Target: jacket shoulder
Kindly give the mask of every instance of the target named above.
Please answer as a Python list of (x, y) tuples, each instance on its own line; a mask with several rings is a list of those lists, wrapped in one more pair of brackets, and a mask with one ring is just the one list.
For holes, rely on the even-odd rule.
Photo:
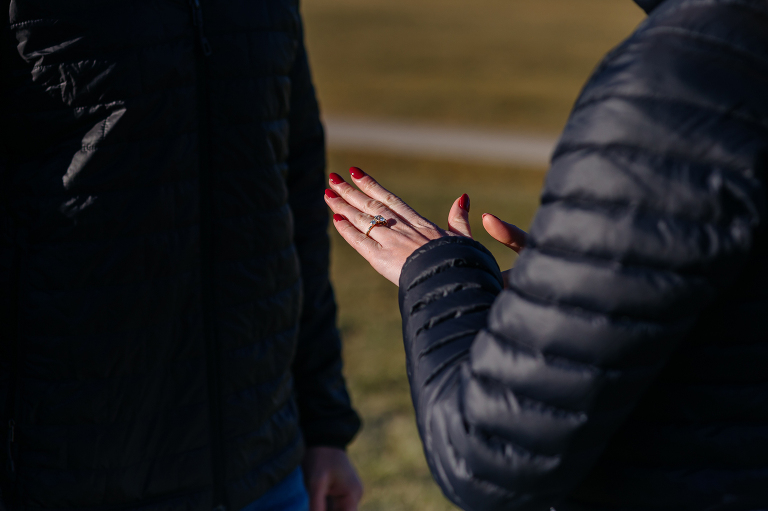
[[(586, 85), (576, 104), (577, 108), (606, 96), (630, 95), (663, 98), (681, 97), (691, 101), (721, 101), (728, 97), (744, 97), (760, 104), (760, 111), (764, 118), (768, 109), (768, 99), (754, 87), (754, 80), (768, 82), (768, 4), (741, 0), (721, 1), (667, 1), (641, 24), (632, 35), (604, 58)], [(743, 75), (749, 81), (741, 81), (739, 75)]]
[(754, 169), (768, 127), (768, 96), (762, 92), (768, 88), (768, 7), (752, 1), (670, 1), (661, 6), (625, 41), (605, 57), (597, 68), (579, 96), (555, 154), (554, 163), (566, 153), (586, 148), (606, 149), (620, 147), (657, 155), (739, 169)]

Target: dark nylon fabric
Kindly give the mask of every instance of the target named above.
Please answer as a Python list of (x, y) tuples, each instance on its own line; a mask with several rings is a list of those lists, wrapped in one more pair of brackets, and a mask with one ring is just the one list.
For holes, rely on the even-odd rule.
[(431, 241), (406, 261), (400, 280), (400, 300), (409, 377), (420, 431), (431, 471), (449, 499), (467, 510), (642, 510), (739, 511), (768, 509), (768, 208), (768, 3), (756, 0), (668, 0), (655, 9), (639, 29), (600, 64), (579, 98), (557, 148), (526, 249), (515, 264), (509, 290), (503, 290), (499, 270), (491, 254), (471, 239), (455, 237)]
[[(301, 460), (304, 438), (309, 445), (345, 446), (360, 427), (341, 376), (340, 340), (335, 325), (335, 302), (328, 278), (327, 208), (324, 203), (324, 137), (309, 71), (296, 0), (202, 2), (202, 30), (213, 53), (205, 58), (190, 2), (166, 0), (67, 1), (13, 0), (2, 38), (2, 193), (0, 263), (3, 351), (0, 360), (0, 415), (4, 436), (9, 419), (15, 420), (15, 443), (1, 453), (3, 502), (25, 509), (96, 509), (209, 510), (222, 503), (233, 511), (250, 503), (291, 472)], [(8, 470), (9, 451), (13, 454), (16, 472)]]

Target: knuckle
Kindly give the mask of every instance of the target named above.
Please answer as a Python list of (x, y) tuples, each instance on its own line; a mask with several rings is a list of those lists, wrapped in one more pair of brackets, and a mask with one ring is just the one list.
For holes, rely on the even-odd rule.
[(367, 200), (366, 200), (364, 205), (367, 211), (381, 212), (385, 208), (382, 203), (374, 199), (369, 199)]
[(383, 202), (386, 204), (391, 205), (397, 205), (401, 203), (402, 202), (400, 198), (394, 194), (390, 192), (388, 192), (384, 197)]
[(362, 181), (359, 185), (364, 191), (370, 190), (378, 186), (378, 184), (374, 179), (369, 176), (366, 175)]

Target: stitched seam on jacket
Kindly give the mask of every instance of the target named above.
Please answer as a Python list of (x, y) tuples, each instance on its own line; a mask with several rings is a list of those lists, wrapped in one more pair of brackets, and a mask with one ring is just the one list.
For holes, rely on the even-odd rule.
[[(590, 372), (597, 375), (603, 375), (614, 376), (618, 373), (630, 370), (654, 368), (656, 364), (639, 365), (619, 368), (620, 367), (599, 366), (593, 363), (581, 361), (567, 355), (555, 354), (551, 352), (537, 350), (532, 346), (527, 343), (506, 336), (499, 332), (491, 330), (485, 330), (490, 334), (504, 347), (501, 349), (508, 349), (516, 353), (533, 358), (542, 357), (547, 364), (556, 368), (568, 371)], [(485, 377), (493, 377), (489, 375)]]
[(549, 247), (545, 248), (535, 245), (530, 245), (525, 249), (538, 252), (550, 258), (562, 259), (574, 263), (585, 263), (596, 267), (614, 269), (618, 264), (620, 273), (631, 277), (638, 273), (642, 275), (652, 273), (673, 276), (678, 276), (688, 280), (695, 280), (708, 281), (704, 273), (675, 270), (658, 266), (632, 263), (628, 263), (618, 259), (610, 259), (578, 252), (563, 248), (553, 248)]
[(432, 268), (426, 275), (423, 275), (416, 279), (408, 286), (407, 291), (411, 290), (415, 287), (438, 274), (453, 268), (459, 268), (478, 269), (487, 272), (487, 266), (481, 262), (469, 262), (464, 258), (455, 258)]
[[(184, 84), (171, 87), (167, 87), (148, 92), (141, 92), (135, 95), (125, 97), (108, 102), (96, 103), (86, 105), (72, 106), (65, 105), (60, 108), (14, 112), (14, 116), (23, 116), (66, 112), (85, 113), (95, 108), (102, 108), (106, 109), (118, 106), (125, 107), (127, 102), (153, 95), (167, 95), (183, 89), (195, 89), (195, 84)], [(63, 83), (58, 83), (56, 87), (63, 85)], [(88, 114), (92, 116), (97, 114)]]
[(169, 139), (180, 138), (198, 133), (196, 130), (182, 130), (167, 135), (151, 136), (128, 140), (104, 142), (107, 140), (105, 131), (106, 127), (107, 117), (101, 120), (102, 130), (100, 141), (94, 144), (81, 144), (78, 152), (89, 153), (107, 148), (118, 148), (122, 146), (126, 146), (136, 144), (142, 144), (149, 142), (163, 143)]
[(454, 365), (458, 366), (460, 360), (469, 358), (469, 348), (466, 348), (450, 357), (434, 368), (431, 373), (427, 376), (422, 384), (423, 388), (427, 386), (435, 379), (446, 369)]
[(697, 165), (707, 165), (741, 173), (745, 172), (749, 168), (742, 166), (738, 166), (726, 161), (717, 161), (711, 155), (704, 159), (693, 159), (691, 155), (673, 151), (660, 152), (641, 145), (624, 142), (613, 142), (608, 143), (586, 142), (570, 143), (566, 142), (559, 145), (552, 159), (554, 165), (557, 159), (567, 154), (569, 154), (585, 149), (600, 152), (619, 149), (652, 155), (661, 158), (671, 158)]
[[(425, 446), (428, 452), (431, 452), (434, 458), (437, 473), (435, 475), (436, 479), (442, 479), (445, 484), (444, 491), (448, 492), (452, 496), (454, 501), (462, 504), (462, 508), (467, 505), (454, 490), (451, 484), (444, 468), (444, 464), (439, 455), (442, 452), (446, 452), (455, 459), (460, 459), (459, 452), (455, 447), (451, 441), (450, 434), (446, 436), (446, 450), (434, 450), (432, 438), (434, 435), (432, 431), (434, 414), (435, 408), (434, 404), (443, 397), (443, 395), (449, 388), (449, 384), (455, 385), (453, 376), (458, 374), (462, 366), (456, 366), (451, 369), (451, 374), (443, 380), (431, 397), (425, 411), (425, 424), (423, 438)], [(467, 470), (471, 482), (480, 487), (490, 487), (509, 498), (516, 496), (511, 492), (490, 482), (476, 478), (472, 472)], [(459, 401), (459, 413), (462, 414), (460, 399)], [(466, 464), (464, 466), (468, 468)]]
[(42, 19), (27, 20), (27, 21), (11, 24), (7, 27), (12, 30), (19, 28), (23, 28), (34, 25), (43, 24), (52, 25), (57, 23), (59, 19), (50, 19), (40, 18)]
[[(732, 53), (737, 54), (750, 60), (756, 60), (763, 64), (768, 64), (768, 60), (761, 55), (751, 51), (747, 48), (738, 46), (727, 40), (705, 33), (695, 31), (687, 28), (670, 25), (660, 25), (648, 29), (641, 33), (637, 40), (639, 42), (647, 38), (649, 39), (658, 34), (678, 35), (687, 38), (703, 41), (710, 44), (722, 47)], [(685, 48), (686, 51), (702, 53), (701, 49), (697, 48)]]
[(515, 287), (511, 287), (507, 290), (513, 293), (521, 299), (537, 305), (541, 305), (558, 309), (559, 313), (567, 314), (578, 317), (592, 319), (596, 316), (608, 318), (618, 325), (627, 327), (638, 324), (647, 325), (651, 327), (659, 328), (663, 326), (671, 327), (682, 322), (689, 321), (689, 317), (676, 320), (652, 320), (626, 314), (611, 313), (587, 308), (582, 306), (569, 304), (565, 302), (547, 299), (529, 294)]
[[(541, 205), (549, 205), (561, 202), (585, 211), (604, 212), (620, 209), (624, 212), (629, 210), (639, 212), (645, 215), (671, 219), (681, 221), (685, 223), (699, 225), (710, 225), (719, 228), (730, 225), (730, 221), (723, 220), (721, 224), (717, 223), (714, 218), (705, 216), (699, 217), (687, 216), (678, 212), (672, 212), (653, 208), (644, 203), (633, 200), (615, 199), (609, 199), (601, 197), (590, 197), (584, 198), (578, 194), (573, 196), (565, 195), (557, 195), (545, 190)], [(689, 188), (705, 191), (705, 187), (690, 182), (680, 184)], [(710, 177), (717, 172), (702, 172), (702, 177)], [(711, 193), (704, 192), (705, 198), (711, 198)], [(726, 174), (724, 181), (733, 182)]]
[[(469, 468), (469, 464), (465, 462), (464, 464), (467, 475), (470, 481), (477, 486), (481, 487), (492, 487), (496, 492), (500, 493), (510, 499), (518, 498), (519, 494), (502, 487), (495, 483), (478, 477)], [(455, 446), (451, 440), (450, 433), (446, 437), (446, 441), (449, 447), (457, 461), (465, 461), (460, 455), (460, 451)], [(456, 494), (457, 500), (464, 502), (457, 495)]]
[(700, 167), (710, 170), (714, 168), (721, 169), (728, 172), (733, 172), (743, 174), (744, 171), (749, 170), (747, 167), (733, 165), (728, 163), (720, 162), (716, 162), (709, 159), (705, 160), (694, 160), (688, 155), (681, 153), (675, 153), (671, 152), (661, 153), (637, 144), (612, 142), (607, 144), (591, 142), (580, 142), (576, 143), (563, 143), (558, 146), (556, 158), (582, 151), (597, 154), (612, 153), (625, 153), (628, 155), (635, 155), (642, 153), (650, 157), (666, 160), (672, 160), (673, 164)]
[[(473, 436), (482, 443), (491, 451), (498, 452), (493, 446), (494, 443), (509, 447), (510, 451), (525, 459), (530, 460), (554, 461), (561, 459), (561, 456), (548, 454), (532, 450), (524, 447), (518, 443), (510, 440), (499, 435), (491, 433), (483, 429), (476, 426), (470, 426), (469, 434)], [(511, 459), (506, 449), (502, 449), (502, 454), (505, 459)]]
[(418, 360), (443, 347), (454, 342), (462, 339), (467, 336), (477, 334), (478, 330), (474, 329), (469, 329), (458, 332), (440, 340), (421, 350), (417, 356)]
[(589, 99), (576, 105), (573, 110), (572, 115), (580, 112), (590, 106), (612, 99), (617, 99), (632, 100), (640, 102), (652, 102), (679, 105), (702, 112), (713, 114), (712, 117), (719, 118), (725, 117), (740, 121), (749, 124), (753, 124), (758, 126), (764, 130), (768, 130), (768, 122), (751, 118), (736, 111), (723, 108), (718, 108), (714, 105), (706, 104), (678, 98), (666, 97), (643, 94), (615, 93), (609, 92), (604, 94), (590, 97)]
[[(76, 60), (66, 59), (54, 64), (41, 64), (39, 60), (34, 63), (31, 70), (41, 69), (53, 69), (58, 68), (61, 64), (70, 63), (75, 64), (104, 61), (115, 53), (136, 54), (145, 50), (157, 48), (163, 46), (173, 47), (182, 41), (190, 41), (190, 37), (181, 35), (174, 38), (165, 40), (158, 42), (141, 46), (126, 46), (111, 53), (107, 53)], [(180, 51), (178, 53), (186, 54), (188, 52)], [(27, 74), (26, 68), (23, 74)]]
[[(163, 87), (148, 91), (143, 91), (137, 94), (124, 97), (111, 101), (107, 102), (73, 106), (65, 106), (58, 108), (25, 111), (17, 113), (16, 115), (42, 114), (66, 112), (86, 112), (95, 108), (110, 108), (116, 106), (126, 106), (127, 102), (141, 99), (148, 96), (159, 95), (167, 95), (183, 89), (196, 89), (196, 84), (180, 84), (180, 85), (169, 87)], [(273, 118), (262, 119), (263, 122), (274, 122), (289, 119), (289, 114)], [(287, 77), (290, 75), (279, 75), (275, 74), (256, 77), (260, 79), (276, 76), (281, 77)], [(65, 82), (60, 82), (52, 87), (61, 87)], [(232, 126), (237, 126), (245, 123), (236, 123)], [(230, 124), (225, 124), (225, 126), (230, 126)]]
[(697, 218), (686, 216), (678, 212), (669, 212), (649, 207), (645, 204), (632, 201), (618, 200), (610, 200), (599, 197), (591, 197), (583, 198), (578, 196), (558, 195), (545, 191), (540, 206), (548, 206), (558, 204), (563, 204), (568, 207), (581, 211), (593, 213), (609, 213), (613, 210), (620, 209), (624, 212), (639, 212), (645, 215), (657, 217), (661, 219), (669, 219), (699, 226), (712, 226), (719, 231), (732, 223), (724, 220), (720, 223), (716, 222), (710, 217)]
[[(197, 134), (198, 130), (192, 130), (188, 131), (179, 131), (171, 135), (163, 136), (157, 136), (155, 135), (137, 139), (125, 140), (126, 141), (104, 143), (100, 142), (96, 144), (81, 145), (81, 150), (85, 152), (91, 152), (109, 147), (118, 147), (122, 145), (127, 145), (137, 143), (141, 143), (149, 141), (158, 141), (164, 138), (171, 138), (175, 136), (182, 135)], [(256, 124), (268, 124), (284, 122), (288, 122), (288, 117), (253, 119), (236, 123), (232, 123), (222, 124), (219, 129), (224, 128), (236, 128)], [(269, 165), (282, 164), (287, 160), (281, 160)], [(102, 141), (107, 139), (102, 135)], [(100, 121), (105, 123), (107, 119)], [(232, 169), (235, 171), (243, 169)], [(224, 170), (222, 173), (228, 172)]]
[(522, 409), (535, 412), (544, 412), (556, 418), (582, 418), (586, 416), (585, 412), (581, 410), (568, 409), (550, 404), (538, 399), (533, 398), (517, 391), (495, 378), (490, 376), (478, 374), (472, 370), (471, 375), (482, 383), (492, 387), (496, 387), (503, 392), (508, 392), (512, 394)]
[(423, 333), (447, 321), (470, 314), (487, 311), (491, 306), (491, 304), (473, 304), (475, 305), (466, 306), (452, 309), (448, 312), (432, 317), (418, 329), (416, 331), (414, 335), (414, 339)]
[(754, 3), (735, 0), (729, 0), (725, 1), (721, 0), (691, 0), (682, 2), (677, 6), (668, 10), (664, 14), (666, 15), (683, 11), (691, 8), (711, 6), (739, 6), (764, 16), (768, 16), (768, 11), (763, 10), (755, 7)]
[(439, 291), (429, 292), (411, 306), (409, 315), (412, 315), (426, 307), (426, 306), (450, 295), (460, 292), (465, 291), (482, 289), (482, 285), (473, 283), (457, 283)]
[[(465, 243), (466, 238), (449, 236), (451, 237), (444, 237), (437, 240), (432, 240), (427, 248), (421, 247), (423, 248), (418, 249), (406, 259), (406, 265), (408, 265), (436, 248), (451, 244), (464, 245), (470, 246), (476, 250), (484, 254), (489, 257), (493, 257), (491, 253), (481, 245), (482, 248)], [(409, 291), (431, 277), (433, 275), (429, 273), (418, 278), (410, 283), (405, 291)], [(480, 268), (483, 269), (487, 272), (487, 268), (483, 265), (476, 265)]]

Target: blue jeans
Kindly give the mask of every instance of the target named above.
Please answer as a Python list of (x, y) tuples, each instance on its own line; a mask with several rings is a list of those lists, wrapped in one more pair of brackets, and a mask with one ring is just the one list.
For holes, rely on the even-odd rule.
[(300, 467), (283, 480), (256, 501), (241, 509), (241, 511), (308, 511), (309, 507), (309, 498), (304, 485), (303, 478), (303, 474)]

